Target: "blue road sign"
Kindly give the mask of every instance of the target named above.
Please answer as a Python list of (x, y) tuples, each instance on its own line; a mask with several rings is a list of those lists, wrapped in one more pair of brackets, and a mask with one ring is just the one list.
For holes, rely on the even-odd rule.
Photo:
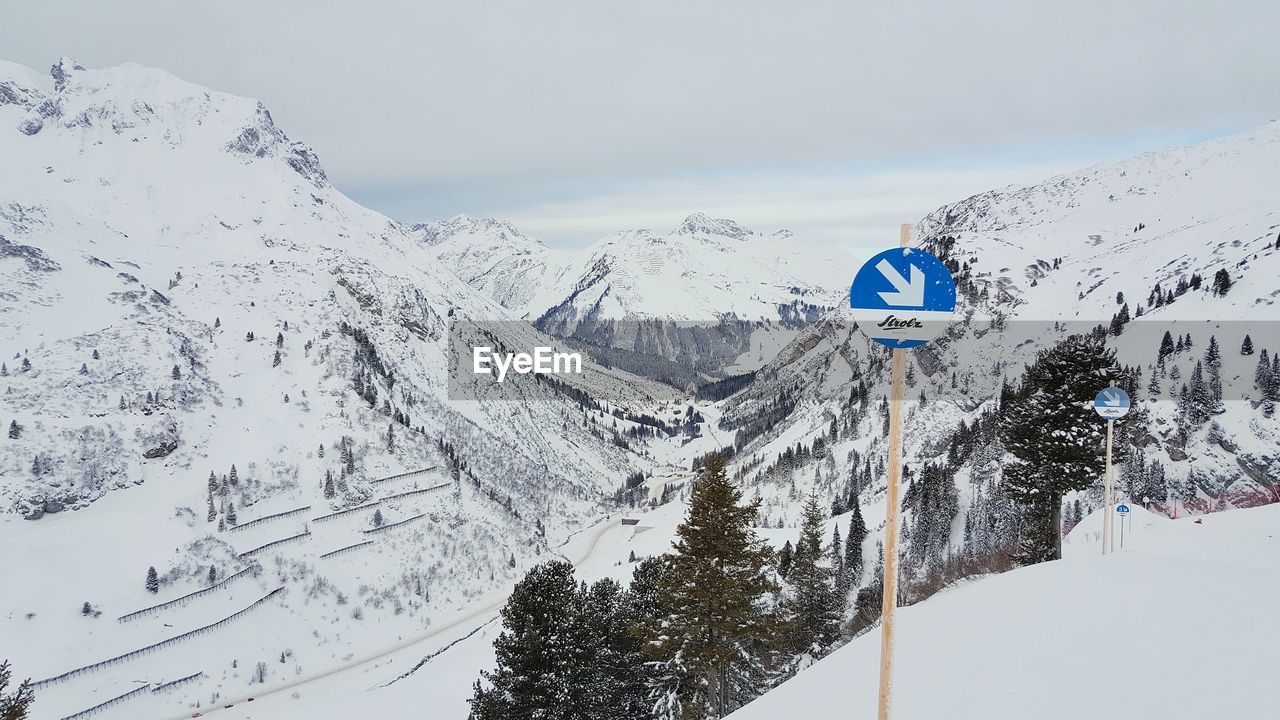
[(1116, 512), (1120, 514), (1128, 514), (1130, 511), (1129, 505), (1121, 504), (1116, 507)]
[(1108, 387), (1102, 389), (1095, 397), (1093, 405), (1096, 412), (1102, 417), (1109, 420), (1122, 418), (1129, 412), (1131, 405), (1130, 399), (1125, 391), (1117, 387)]
[(861, 329), (873, 340), (891, 348), (911, 348), (923, 345), (941, 333), (951, 321), (956, 304), (956, 287), (950, 272), (943, 263), (930, 253), (916, 248), (894, 248), (875, 255), (860, 268), (852, 284), (850, 295), (852, 314)]

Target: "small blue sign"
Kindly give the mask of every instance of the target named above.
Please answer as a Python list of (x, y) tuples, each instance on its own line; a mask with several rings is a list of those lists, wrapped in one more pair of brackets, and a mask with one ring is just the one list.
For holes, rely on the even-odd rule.
[(944, 264), (930, 253), (916, 248), (894, 248), (877, 254), (861, 266), (855, 277), (850, 292), (850, 304), (853, 316), (862, 330), (873, 340), (891, 348), (911, 348), (921, 346), (941, 333), (951, 321), (956, 304), (956, 287), (950, 272)]
[(1131, 405), (1130, 398), (1123, 389), (1116, 387), (1108, 387), (1102, 389), (1096, 396), (1093, 404), (1095, 411), (1103, 418), (1110, 420), (1122, 418), (1129, 412)]
[(1130, 507), (1124, 504), (1121, 504), (1116, 507), (1116, 512), (1120, 514), (1130, 514)]

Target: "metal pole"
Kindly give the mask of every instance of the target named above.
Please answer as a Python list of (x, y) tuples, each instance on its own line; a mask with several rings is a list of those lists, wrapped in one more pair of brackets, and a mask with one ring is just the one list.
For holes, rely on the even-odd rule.
[[(889, 720), (890, 714), (894, 644), (894, 612), (897, 602), (897, 580), (899, 520), (899, 486), (901, 456), (901, 407), (906, 368), (905, 350), (892, 349), (892, 375), (889, 420), (886, 526), (885, 533), (885, 559), (881, 621), (882, 633), (878, 720)], [(900, 245), (905, 248), (909, 243), (912, 225), (903, 224), (900, 230)]]

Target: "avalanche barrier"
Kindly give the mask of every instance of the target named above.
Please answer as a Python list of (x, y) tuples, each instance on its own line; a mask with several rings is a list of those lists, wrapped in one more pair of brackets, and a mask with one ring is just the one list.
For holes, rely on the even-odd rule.
[(281, 586), (239, 611), (216, 622), (181, 634), (151, 645), (121, 655), (68, 671), (59, 675), (33, 682), (32, 687), (39, 687), (60, 682), (152, 652), (217, 629), (249, 612), (274, 597), (286, 588)]
[(119, 617), (117, 621), (121, 623), (129, 622), (143, 616), (186, 603), (196, 598), (214, 591), (221, 589), (237, 578), (256, 569), (258, 565), (254, 564), (237, 572), (210, 586), (168, 601), (133, 612)]
[(64, 717), (60, 720), (75, 720), (93, 715), (147, 690), (151, 685), (148, 683), (130, 691), (87, 709), (72, 714)]
[(308, 505), (301, 507), (265, 516), (244, 522), (230, 528), (231, 533), (242, 529), (273, 520), (282, 518), (310, 510), (312, 506)]

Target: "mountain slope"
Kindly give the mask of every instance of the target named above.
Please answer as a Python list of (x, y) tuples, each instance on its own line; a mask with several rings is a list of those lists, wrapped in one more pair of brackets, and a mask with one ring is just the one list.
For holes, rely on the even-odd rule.
[[(333, 667), (413, 634), (510, 582), (565, 535), (595, 520), (629, 472), (658, 465), (633, 446), (659, 441), (620, 439), (635, 424), (609, 413), (644, 412), (673, 396), (669, 388), (590, 364), (582, 375), (516, 386), (505, 398), (460, 399), (449, 381), (450, 362), (475, 334), (508, 348), (556, 344), (422, 255), (416, 235), (336, 191), (307, 145), (290, 140), (259, 103), (188, 84), (164, 72), (133, 65), (91, 71), (63, 58), (46, 78), (9, 63), (0, 67), (0, 423), (18, 430), (0, 437), (0, 543), (15, 549), (0, 627), (18, 671), (43, 680), (123, 654), (125, 659), (41, 685), (35, 718), (61, 718), (131, 689), (136, 679), (158, 686), (196, 672), (205, 673), (147, 702), (183, 712), (262, 682), (254, 668), (263, 661), (265, 682)], [(156, 653), (125, 654), (193, 630)], [(114, 619), (168, 600), (172, 604), (119, 623)], [(159, 585), (150, 593), (142, 582), (152, 565)], [(244, 610), (243, 619), (198, 631)], [(120, 712), (148, 705), (135, 697)]]
[[(1139, 512), (1122, 552), (1104, 559), (1078, 530), (1068, 539), (1066, 559), (976, 581), (898, 612), (892, 717), (910, 720), (936, 717), (1067, 720), (1089, 717), (1157, 717), (1172, 720), (1217, 717), (1263, 720), (1280, 714), (1266, 658), (1280, 639), (1276, 624), (1266, 620), (1280, 585), (1276, 530), (1280, 505), (1212, 515), (1198, 525), (1188, 519), (1173, 521)], [(874, 715), (878, 696), (879, 629), (859, 638), (730, 716), (734, 720), (759, 720), (788, 716)], [(1207, 625), (1197, 622), (1210, 608), (1233, 607)]]

